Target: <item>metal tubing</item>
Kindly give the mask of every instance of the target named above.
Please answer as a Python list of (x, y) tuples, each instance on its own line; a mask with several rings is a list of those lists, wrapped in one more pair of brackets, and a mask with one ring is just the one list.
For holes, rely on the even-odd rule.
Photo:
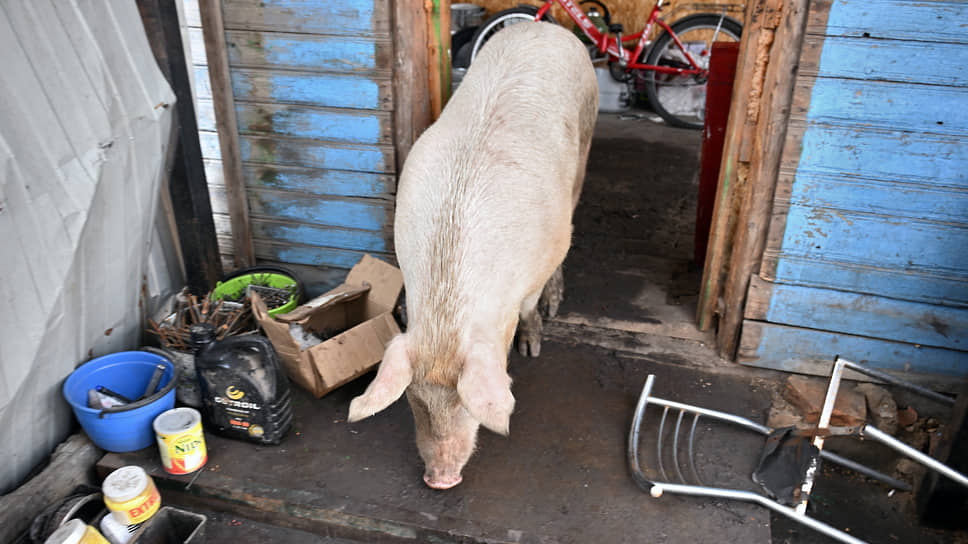
[(685, 410), (680, 410), (676, 423), (673, 441), (673, 450), (672, 448), (673, 455), (674, 467), (679, 480), (684, 484), (688, 483), (683, 476), (680, 466), (678, 451), (679, 433), (681, 426), (682, 420), (685, 414)]
[(830, 461), (862, 474), (886, 484), (897, 490), (904, 491), (910, 491), (913, 487), (906, 482), (891, 477), (887, 475), (867, 467), (849, 459), (841, 456), (828, 450), (821, 450), (821, 457), (825, 460)]
[(669, 409), (667, 406), (663, 412), (659, 427), (657, 445), (657, 457), (659, 470), (663, 480), (668, 480), (670, 479), (665, 471), (662, 459), (663, 457), (662, 453), (663, 449), (662, 446), (663, 442), (664, 428)]
[(699, 413), (694, 413), (693, 421), (691, 427), (689, 438), (688, 453), (689, 464), (694, 477), (697, 484), (704, 485), (695, 466), (695, 460), (693, 447), (694, 443), (695, 433), (700, 415)]
[(842, 362), (849, 369), (865, 374), (869, 376), (912, 391), (941, 403), (949, 405), (954, 405), (955, 399), (926, 388), (895, 377), (887, 373), (874, 369), (866, 367), (848, 360), (838, 358), (836, 362)]
[(654, 497), (659, 497), (666, 492), (676, 494), (710, 497), (739, 500), (758, 504), (780, 514), (790, 518), (841, 542), (849, 544), (866, 544), (866, 542), (810, 517), (798, 514), (792, 509), (758, 494), (747, 491), (676, 484), (656, 483), (649, 493)]
[(654, 397), (647, 398), (648, 403), (673, 409), (683, 409), (698, 414), (729, 422), (737, 425), (760, 433), (766, 435), (773, 431), (769, 427), (756, 423), (748, 419), (728, 413), (712, 410)]
[[(818, 423), (818, 432), (828, 429), (846, 363), (844, 359), (837, 359), (834, 364)], [(801, 486), (800, 501), (796, 508), (797, 514), (801, 515), (805, 514), (816, 476), (820, 466), (820, 456), (812, 458), (804, 476), (804, 480)], [(818, 453), (823, 451), (824, 441), (822, 434), (818, 434), (813, 440), (813, 445), (817, 448)]]
[(866, 424), (861, 431), (861, 436), (872, 439), (890, 447), (902, 454), (915, 460), (929, 468), (953, 480), (963, 486), (968, 487), (968, 477), (931, 457), (881, 431), (875, 427)]

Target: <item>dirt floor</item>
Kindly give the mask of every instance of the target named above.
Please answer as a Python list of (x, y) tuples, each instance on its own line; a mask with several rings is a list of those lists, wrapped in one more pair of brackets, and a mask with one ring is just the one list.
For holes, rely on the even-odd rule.
[[(106, 456), (98, 466), (102, 472), (133, 462), (149, 468), (168, 503), (209, 512), (209, 542), (344, 542), (779, 543), (823, 543), (831, 540), (752, 504), (667, 495), (655, 500), (632, 483), (626, 461), (627, 435), (639, 393), (648, 374), (656, 375), (655, 395), (764, 421), (784, 375), (741, 367), (718, 358), (712, 350), (713, 333), (697, 331), (693, 321), (701, 271), (691, 262), (700, 133), (668, 128), (637, 111), (634, 115), (601, 114), (583, 198), (576, 213), (574, 245), (565, 265), (566, 296), (558, 318), (547, 324), (541, 357), (529, 360), (512, 353), (510, 366), (517, 403), (508, 438), (482, 431), (479, 449), (466, 467), (462, 485), (445, 492), (424, 487), (409, 408), (403, 399), (380, 414), (357, 424), (345, 423), (349, 401), (366, 387), (370, 374), (318, 400), (299, 390), (294, 394), (295, 426), (280, 447), (263, 447), (206, 434), (210, 456), (207, 466), (195, 475), (173, 478), (161, 472), (155, 449)], [(963, 542), (961, 534), (919, 529), (910, 508), (910, 496), (837, 468), (826, 467), (815, 493), (815, 516), (872, 542)], [(760, 436), (704, 420), (695, 443), (697, 469), (706, 484), (757, 490), (749, 478), (764, 442)], [(643, 434), (643, 461), (652, 477), (657, 477), (653, 448), (658, 412), (650, 410)], [(877, 462), (890, 466), (882, 451)]]

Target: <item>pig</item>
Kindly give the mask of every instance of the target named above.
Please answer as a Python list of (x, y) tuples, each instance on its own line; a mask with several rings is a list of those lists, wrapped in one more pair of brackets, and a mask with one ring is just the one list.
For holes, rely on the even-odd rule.
[(551, 23), (523, 22), (499, 31), (483, 48), (437, 121), (415, 142), (402, 170), (396, 202), (395, 251), (404, 278), (407, 330), (389, 343), (376, 376), (364, 392), (350, 403), (348, 421), (355, 422), (379, 412), (406, 393), (414, 418), (418, 449), (425, 465), (424, 482), (433, 489), (448, 489), (462, 482), (461, 472), (474, 451), (479, 426), (507, 436), (515, 402), (507, 369), (508, 357), (517, 329), (519, 350), (523, 355), (539, 356), (542, 319), (537, 306), (544, 297), (553, 315), (561, 296), (561, 265), (571, 244), (572, 216), (579, 197), (598, 109), (597, 78), (587, 50), (571, 32)]

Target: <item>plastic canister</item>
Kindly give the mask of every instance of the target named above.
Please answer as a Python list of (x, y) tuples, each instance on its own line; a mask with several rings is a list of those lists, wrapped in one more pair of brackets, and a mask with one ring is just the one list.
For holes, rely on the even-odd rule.
[(104, 496), (104, 501), (113, 516), (121, 523), (125, 525), (133, 525), (142, 523), (150, 518), (158, 511), (161, 502), (159, 493), (151, 477), (139, 466), (131, 465), (117, 469), (107, 476), (102, 485), (102, 492)]
[(45, 544), (110, 544), (101, 534), (98, 530), (78, 519), (72, 519), (63, 524), (56, 530), (45, 540)]
[(153, 427), (156, 433), (162, 464), (166, 472), (173, 474), (187, 474), (195, 471), (204, 466), (207, 460), (207, 451), (202, 428), (201, 414), (193, 408), (182, 407), (169, 410), (156, 417), (153, 423)]

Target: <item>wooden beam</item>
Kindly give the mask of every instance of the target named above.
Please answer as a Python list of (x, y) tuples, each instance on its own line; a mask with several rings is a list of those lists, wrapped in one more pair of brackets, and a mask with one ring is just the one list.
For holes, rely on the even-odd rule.
[(772, 39), (772, 31), (767, 27), (782, 0), (752, 0), (747, 4), (743, 32), (737, 64), (737, 69), (719, 174), (719, 178), (697, 312), (697, 324), (702, 331), (712, 327), (721, 307), (722, 284), (726, 276), (727, 268), (735, 234), (739, 200), (746, 179), (749, 143), (756, 126), (755, 119), (750, 118), (750, 105), (755, 90), (754, 83), (757, 72), (763, 70), (759, 60), (762, 56), (763, 43)]
[(717, 335), (717, 346), (720, 356), (730, 359), (734, 358), (738, 346), (750, 276), (758, 270), (770, 225), (772, 206), (787, 129), (809, 8), (809, 0), (785, 0), (781, 8), (780, 20), (770, 52), (763, 85), (763, 93), (750, 163), (749, 178), (741, 202), (735, 245), (729, 263), (724, 292), (724, 313), (721, 318)]
[(169, 188), (183, 256), (187, 283), (191, 292), (198, 295), (206, 294), (222, 276), (222, 269), (200, 145), (189, 72), (181, 36), (176, 0), (138, 0), (137, 3), (148, 38), (159, 66), (171, 85), (177, 100), (175, 111), (175, 126), (178, 136), (174, 162), (169, 177)]
[(84, 433), (77, 433), (69, 437), (55, 449), (49, 464), (38, 474), (14, 490), (0, 497), (0, 542), (15, 542), (20, 535), (29, 529), (34, 518), (49, 506), (67, 497), (81, 484), (95, 484), (94, 471), (95, 465), (105, 452), (94, 445)]
[(235, 266), (240, 268), (255, 265), (255, 253), (250, 229), (248, 207), (243, 175), (235, 106), (226, 43), (221, 0), (199, 0), (199, 9), (201, 18), (217, 131), (219, 139), (233, 243)]
[(427, 49), (428, 32), (427, 13), (423, 0), (399, 0), (393, 3), (393, 17), (392, 32), (394, 47), (393, 91), (394, 97), (394, 135), (396, 155), (396, 171), (401, 173), (406, 157), (417, 138), (430, 123), (432, 114), (430, 100)]

